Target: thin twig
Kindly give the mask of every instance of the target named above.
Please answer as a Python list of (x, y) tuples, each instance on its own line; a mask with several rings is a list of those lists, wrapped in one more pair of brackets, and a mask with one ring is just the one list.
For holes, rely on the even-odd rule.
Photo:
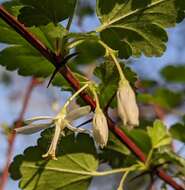
[[(2, 172), (2, 174), (0, 180), (0, 190), (3, 190), (5, 186), (9, 176), (8, 173), (9, 165), (11, 161), (12, 157), (13, 149), (14, 144), (16, 135), (15, 132), (12, 132), (8, 137), (8, 148), (6, 157), (7, 157), (5, 166)], [(34, 78), (33, 77), (26, 91), (25, 97), (24, 98), (22, 107), (21, 111), (17, 120), (14, 128), (18, 128), (21, 127), (22, 121), (25, 113), (27, 109), (28, 105), (31, 95), (32, 92), (34, 88), (38, 83), (38, 81)]]
[[(0, 7), (0, 17), (7, 23), (12, 27), (24, 38), (31, 44), (44, 56), (56, 67), (59, 61), (60, 62), (62, 61), (52, 52), (47, 48), (37, 39), (21, 24), (18, 22), (16, 18), (11, 15), (4, 9), (2, 5)], [(107, 117), (109, 128), (131, 151), (142, 161), (144, 162), (146, 161), (146, 157), (145, 155), (137, 145), (119, 128), (116, 125), (111, 119), (111, 118)], [(79, 82), (74, 76), (72, 72), (68, 67), (64, 66), (62, 70), (60, 70), (60, 72), (66, 80), (67, 80), (74, 90), (78, 90), (80, 88), (80, 84)], [(167, 183), (177, 190), (185, 190), (184, 188), (175, 181), (162, 170), (158, 170), (157, 169), (156, 174)], [(84, 101), (91, 106), (92, 110), (95, 110), (96, 106), (96, 104), (92, 97), (87, 94), (87, 93), (84, 92), (80, 94)]]

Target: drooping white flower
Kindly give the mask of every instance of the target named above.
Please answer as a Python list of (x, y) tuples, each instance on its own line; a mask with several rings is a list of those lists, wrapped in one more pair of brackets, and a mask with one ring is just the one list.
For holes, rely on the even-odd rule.
[(136, 102), (136, 98), (135, 94), (128, 81), (126, 80), (120, 80), (118, 89), (117, 93), (117, 97), (118, 113), (124, 124), (125, 125), (131, 127), (139, 125), (139, 110)]
[[(22, 134), (30, 134), (35, 133), (47, 128), (56, 126), (55, 127), (55, 130), (53, 138), (48, 151), (47, 153), (43, 155), (44, 159), (46, 157), (56, 160), (56, 154), (55, 156), (58, 141), (61, 134), (64, 135), (64, 130), (66, 127), (71, 130), (75, 132), (84, 132), (87, 130), (80, 128), (76, 128), (71, 125), (72, 121), (76, 120), (77, 119), (90, 113), (91, 109), (90, 106), (83, 106), (85, 107), (81, 107), (67, 113), (64, 109), (64, 112), (61, 112), (54, 117), (47, 116), (43, 116), (35, 117), (25, 121), (25, 125), (29, 125), (27, 127), (23, 127), (15, 129), (16, 132)], [(34, 124), (34, 122), (39, 121), (41, 120), (48, 120), (48, 122), (44, 124), (43, 123), (39, 124)]]
[(108, 127), (107, 120), (102, 110), (98, 107), (97, 107), (94, 114), (93, 121), (93, 135), (95, 140), (98, 145), (102, 148), (105, 146), (106, 146), (108, 139)]

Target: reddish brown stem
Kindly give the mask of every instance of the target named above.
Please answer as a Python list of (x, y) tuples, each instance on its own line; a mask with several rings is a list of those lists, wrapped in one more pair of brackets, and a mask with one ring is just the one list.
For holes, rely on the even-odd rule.
[[(7, 158), (6, 163), (1, 176), (0, 183), (0, 190), (3, 190), (5, 186), (8, 179), (8, 171), (9, 165), (11, 161), (12, 157), (14, 143), (16, 135), (15, 132), (12, 132), (8, 137), (8, 143)], [(25, 113), (28, 106), (28, 103), (31, 96), (31, 94), (33, 90), (34, 86), (38, 84), (38, 82), (37, 80), (33, 78), (30, 83), (26, 91), (26, 93), (24, 98), (22, 107), (21, 111), (17, 120), (14, 128), (18, 128), (21, 127), (21, 124)]]
[[(12, 27), (24, 38), (31, 44), (44, 56), (56, 66), (57, 64), (61, 62), (61, 57), (56, 56), (56, 55), (47, 48), (37, 39), (21, 24), (17, 21), (17, 19), (8, 13), (3, 7), (4, 6), (0, 6), (0, 17), (7, 23)], [(116, 125), (108, 116), (108, 122), (110, 130), (131, 150), (140, 160), (144, 162), (146, 161), (146, 157), (139, 147), (120, 129), (116, 126)], [(80, 84), (78, 80), (76, 79), (71, 71), (68, 67), (64, 66), (62, 70), (60, 72), (73, 88), (74, 90), (78, 90), (80, 88)], [(185, 190), (182, 186), (176, 183), (171, 177), (166, 174), (161, 170), (157, 170), (156, 172), (158, 176), (175, 189), (178, 190)], [(91, 97), (87, 94), (84, 92), (80, 94), (84, 101), (91, 106), (92, 110), (94, 110), (96, 106), (95, 102), (92, 97)]]

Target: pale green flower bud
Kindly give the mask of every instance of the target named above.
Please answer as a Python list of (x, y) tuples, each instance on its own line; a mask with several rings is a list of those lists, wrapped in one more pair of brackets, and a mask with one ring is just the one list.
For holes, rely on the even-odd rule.
[(93, 119), (93, 135), (95, 140), (98, 145), (102, 148), (105, 146), (106, 146), (108, 139), (108, 127), (107, 120), (103, 112), (100, 108), (97, 107), (95, 111), (95, 113)]
[(136, 98), (135, 94), (128, 81), (126, 80), (121, 80), (119, 83), (119, 85), (117, 93), (117, 99), (118, 109), (118, 113), (124, 124), (131, 127), (139, 125), (139, 110), (136, 102)]

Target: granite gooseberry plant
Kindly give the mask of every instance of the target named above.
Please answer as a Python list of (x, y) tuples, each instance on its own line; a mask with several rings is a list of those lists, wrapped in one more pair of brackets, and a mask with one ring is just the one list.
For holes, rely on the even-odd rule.
[[(85, 32), (74, 32), (70, 30), (76, 15), (76, 11), (80, 6), (78, 0), (37, 0), (14, 0), (0, 5), (0, 42), (9, 45), (0, 52), (0, 64), (4, 66), (9, 70), (17, 70), (20, 75), (44, 79), (51, 75), (53, 70), (57, 71), (52, 84), (60, 87), (64, 90), (76, 91), (66, 103), (57, 116), (52, 118), (44, 117), (37, 117), (22, 122), (28, 126), (21, 128), (15, 130), (21, 133), (29, 133), (44, 129), (38, 142), (37, 146), (27, 148), (23, 154), (15, 157), (9, 169), (11, 177), (16, 180), (20, 180), (19, 187), (27, 190), (36, 189), (41, 190), (45, 188), (52, 190), (59, 189), (71, 190), (76, 189), (84, 190), (88, 188), (93, 177), (110, 175), (118, 173), (123, 175), (117, 189), (122, 190), (127, 176), (141, 174), (135, 177), (142, 177), (145, 173), (152, 177), (156, 175), (176, 189), (184, 189), (183, 185), (179, 184), (171, 177), (165, 173), (163, 169), (169, 172), (172, 165), (176, 167), (178, 171), (172, 174), (182, 179), (185, 161), (172, 150), (171, 145), (175, 128), (172, 132), (166, 128), (162, 121), (156, 119), (152, 124), (141, 127), (139, 120), (139, 112), (134, 84), (138, 78), (134, 72), (126, 66), (126, 60), (130, 57), (149, 56), (161, 56), (166, 49), (167, 35), (165, 28), (173, 27), (185, 18), (185, 2), (181, 0), (112, 0), (108, 1), (102, 0), (96, 0), (96, 14), (100, 22), (100, 26), (91, 31)], [(85, 130), (73, 127), (70, 123), (75, 119), (89, 113), (91, 106), (91, 111), (95, 111), (93, 121), (92, 133), (84, 134)], [(79, 113), (75, 112), (75, 117), (71, 119), (67, 110), (67, 106), (78, 94), (90, 106), (78, 109)], [(97, 61), (94, 73), (100, 82), (92, 81), (83, 75), (78, 68), (81, 63), (90, 64), (96, 60)], [(74, 61), (72, 69), (63, 61), (71, 51), (80, 53)], [(113, 122), (108, 108), (117, 109), (121, 121)], [(98, 172), (97, 170), (100, 163), (108, 163), (115, 169)], [(41, 119), (49, 119), (50, 123), (42, 124), (33, 124), (33, 122)], [(114, 160), (121, 158), (128, 161), (123, 161), (119, 164), (113, 164)], [(156, 98), (150, 98), (151, 103), (156, 103)], [(81, 132), (76, 137), (72, 131)], [(146, 100), (141, 94), (139, 100)], [(50, 149), (45, 153), (50, 143)], [(63, 24), (66, 19), (68, 24)], [(132, 128), (138, 126), (137, 130)], [(100, 147), (95, 146), (96, 142)], [(95, 47), (95, 51), (90, 50)], [(78, 105), (81, 106), (81, 100)]]

